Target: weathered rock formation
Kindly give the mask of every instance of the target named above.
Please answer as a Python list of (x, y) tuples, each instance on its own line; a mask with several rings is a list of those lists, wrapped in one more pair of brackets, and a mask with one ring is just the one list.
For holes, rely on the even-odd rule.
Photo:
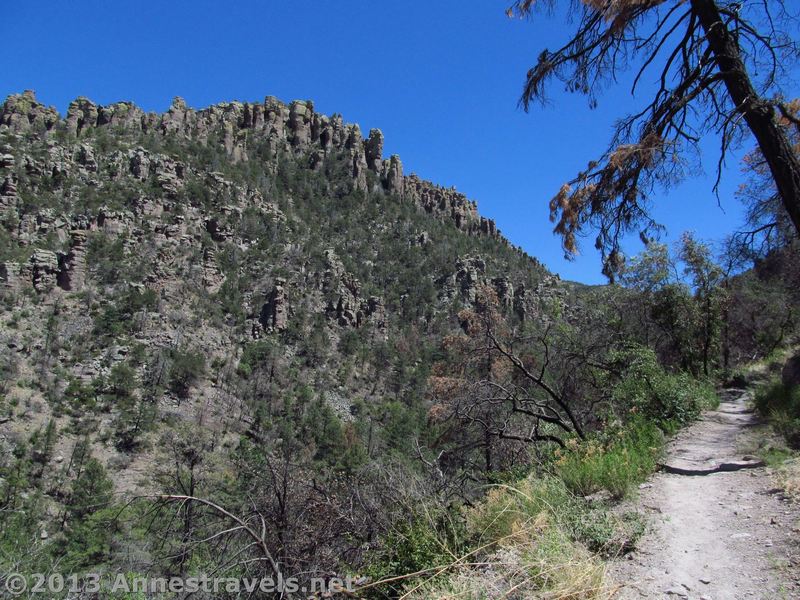
[(68, 253), (58, 253), (58, 262), (57, 283), (59, 287), (65, 290), (74, 291), (82, 289), (86, 280), (86, 252), (87, 236), (85, 231), (79, 230), (75, 230), (71, 232), (71, 246)]
[(21, 94), (9, 96), (0, 109), (0, 126), (5, 126), (14, 132), (37, 131), (51, 130), (60, 120), (59, 114), (54, 107), (46, 107), (36, 100), (34, 92), (29, 89)]
[(36, 249), (30, 258), (31, 278), (33, 286), (37, 292), (42, 293), (48, 292), (56, 286), (59, 269), (58, 257), (55, 252), (40, 249)]
[[(181, 98), (175, 98), (168, 111), (162, 114), (146, 113), (129, 102), (119, 102), (106, 106), (99, 106), (82, 97), (72, 101), (63, 120), (55, 110), (39, 103), (31, 90), (22, 94), (10, 96), (0, 108), (0, 128), (19, 134), (35, 130), (51, 131), (61, 129), (79, 138), (93, 128), (118, 127), (129, 131), (183, 136), (209, 143), (217, 135), (232, 161), (264, 160), (258, 142), (265, 141), (273, 159), (280, 153), (307, 154), (310, 168), (318, 168), (330, 152), (346, 153), (351, 160), (351, 175), (356, 189), (367, 190), (367, 172), (372, 172), (385, 192), (414, 203), (423, 210), (454, 225), (470, 235), (487, 236), (503, 240), (493, 221), (479, 216), (475, 202), (453, 189), (446, 189), (423, 180), (415, 175), (404, 176), (402, 163), (397, 155), (383, 159), (384, 136), (380, 130), (373, 128), (365, 141), (358, 126), (344, 123), (341, 117), (317, 114), (311, 101), (293, 101), (288, 106), (273, 97), (266, 97), (263, 103), (229, 102), (198, 110), (190, 109)], [(177, 195), (185, 178), (185, 166), (166, 156), (151, 156), (145, 149), (137, 148), (117, 157), (118, 169), (127, 171), (142, 180), (152, 177), (168, 196)], [(56, 177), (67, 178), (74, 157), (50, 156), (45, 169)], [(89, 146), (80, 146), (73, 162), (90, 173), (99, 168)], [(15, 200), (16, 190), (14, 176), (7, 174), (0, 185), (0, 204), (7, 205)], [(2, 155), (0, 166), (15, 157)]]
[(285, 289), (286, 284), (286, 280), (282, 278), (275, 279), (274, 287), (268, 296), (266, 301), (263, 305), (259, 317), (259, 321), (266, 332), (282, 331), (287, 327), (289, 314), (288, 307), (288, 301)]

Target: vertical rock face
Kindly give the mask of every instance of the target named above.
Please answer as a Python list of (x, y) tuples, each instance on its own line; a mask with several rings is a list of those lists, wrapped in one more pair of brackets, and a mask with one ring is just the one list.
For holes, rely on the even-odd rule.
[(77, 148), (76, 157), (76, 161), (84, 167), (88, 172), (96, 172), (98, 167), (97, 161), (92, 146), (86, 144), (82, 144)]
[(365, 157), (368, 168), (376, 172), (380, 173), (382, 166), (382, 157), (384, 140), (384, 136), (380, 129), (371, 129), (368, 138), (365, 143)]
[(492, 220), (484, 217), (480, 217), (480, 222), (479, 227), (482, 234), (491, 238), (497, 237), (497, 230), (495, 222)]
[(12, 153), (13, 149), (11, 146), (5, 145), (0, 148), (0, 209), (5, 209), (15, 207), (17, 203), (17, 178), (16, 174), (13, 170), (16, 163), (15, 157)]
[(59, 287), (65, 290), (74, 291), (82, 289), (84, 287), (86, 279), (86, 255), (87, 249), (86, 245), (87, 239), (86, 232), (81, 230), (75, 230), (70, 233), (72, 243), (69, 252), (58, 254), (58, 264), (57, 283)]
[(293, 134), (292, 139), (292, 145), (296, 147), (301, 146), (308, 146), (311, 142), (311, 124), (313, 117), (313, 107), (309, 106), (309, 102), (293, 101), (290, 106), (289, 120), (288, 125)]
[(492, 285), (496, 293), (501, 306), (506, 309), (510, 308), (512, 306), (514, 299), (514, 290), (513, 285), (507, 277), (500, 277), (492, 279)]
[(404, 197), (404, 186), (403, 167), (400, 159), (398, 155), (393, 155), (388, 159), (383, 161), (381, 169), (381, 177), (384, 183), (384, 187), (389, 193), (393, 193), (401, 197)]
[(108, 125), (130, 131), (142, 130), (144, 114), (142, 110), (130, 102), (118, 102), (107, 106), (100, 107), (98, 110), (97, 122), (98, 126)]
[(285, 290), (286, 280), (282, 278), (277, 278), (273, 289), (269, 294), (266, 302), (262, 307), (259, 320), (265, 331), (282, 331), (288, 326), (288, 301)]
[(127, 228), (127, 220), (124, 214), (105, 208), (101, 208), (97, 218), (97, 228), (106, 233), (112, 235), (118, 235), (125, 232)]
[(80, 97), (70, 103), (67, 111), (66, 122), (67, 131), (78, 136), (85, 128), (92, 128), (97, 125), (98, 117), (98, 107), (90, 100), (84, 97)]
[(345, 270), (343, 264), (332, 249), (327, 249), (325, 253), (326, 269), (320, 276), (321, 283), (320, 290), (324, 296), (328, 299), (325, 305), (325, 311), (328, 317), (342, 327), (359, 328), (365, 326), (372, 326), (379, 332), (386, 334), (388, 325), (386, 311), (383, 299), (377, 296), (361, 297), (361, 285), (357, 278)]
[(362, 303), (362, 308), (359, 314), (359, 327), (365, 324), (370, 324), (375, 327), (377, 331), (381, 333), (385, 340), (388, 334), (388, 326), (386, 310), (382, 298), (375, 296), (370, 296), (367, 301)]
[(45, 293), (51, 290), (57, 283), (57, 277), (59, 270), (58, 258), (55, 252), (39, 249), (35, 250), (30, 259), (31, 272), (33, 285), (37, 292), (41, 293)]
[(22, 284), (21, 269), (19, 263), (9, 262), (0, 263), (0, 280), (5, 288), (12, 290), (19, 290)]
[(12, 153), (13, 149), (10, 145), (5, 145), (0, 148), (0, 169), (10, 169), (14, 167), (16, 161)]
[(352, 176), (355, 182), (356, 189), (366, 191), (367, 185), (366, 173), (368, 167), (364, 150), (364, 144), (362, 138), (361, 131), (358, 125), (350, 125), (348, 128), (347, 140), (345, 146), (349, 152), (352, 163)]
[(525, 320), (527, 316), (527, 292), (523, 283), (514, 291), (513, 302), (513, 310), (521, 320)]
[(217, 293), (220, 289), (225, 280), (225, 276), (220, 270), (216, 261), (216, 250), (210, 246), (203, 249), (203, 284), (206, 290), (210, 293)]
[(0, 181), (0, 208), (12, 208), (16, 206), (17, 202), (17, 181), (16, 177), (12, 172), (2, 177), (2, 181)]
[(189, 110), (183, 98), (179, 97), (175, 97), (172, 101), (171, 105), (167, 112), (163, 115), (159, 129), (166, 134), (180, 130), (183, 126), (186, 119), (186, 115)]
[(444, 220), (452, 221), (456, 227), (471, 235), (487, 235), (499, 239), (500, 234), (493, 221), (483, 218), (478, 215), (476, 203), (454, 189), (446, 189), (419, 178), (413, 174), (404, 178), (403, 185), (403, 194), (406, 199), (415, 203), (427, 212)]
[(483, 281), (483, 277), (485, 270), (485, 261), (478, 257), (467, 257), (459, 260), (456, 266), (457, 268), (455, 277), (458, 288), (463, 298), (469, 302), (474, 303), (477, 297), (478, 287)]

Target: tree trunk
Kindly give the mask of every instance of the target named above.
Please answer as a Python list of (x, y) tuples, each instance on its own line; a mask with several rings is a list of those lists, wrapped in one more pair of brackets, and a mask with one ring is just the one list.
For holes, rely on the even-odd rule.
[(773, 106), (758, 95), (745, 68), (736, 39), (725, 26), (715, 0), (691, 0), (691, 5), (702, 26), (728, 92), (737, 110), (741, 114), (752, 132), (769, 167), (783, 204), (795, 227), (796, 231), (800, 237), (800, 161), (784, 132), (777, 123)]
[(484, 448), (485, 468), (485, 472), (488, 474), (492, 472), (494, 468), (493, 464), (492, 449), (492, 440), (490, 431), (487, 428), (484, 433)]

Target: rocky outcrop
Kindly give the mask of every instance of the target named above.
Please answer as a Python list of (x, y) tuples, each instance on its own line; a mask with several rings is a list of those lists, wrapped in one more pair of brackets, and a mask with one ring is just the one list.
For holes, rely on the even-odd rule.
[(130, 131), (147, 130), (147, 122), (144, 112), (138, 107), (130, 102), (118, 102), (110, 105), (99, 107), (97, 119), (97, 126), (104, 126), (106, 125), (121, 129)]
[(339, 325), (345, 327), (358, 327), (358, 314), (361, 303), (360, 294), (360, 284), (356, 278), (345, 270), (341, 262), (332, 249), (326, 249), (325, 254), (326, 268), (322, 278), (322, 292), (328, 299), (325, 310), (328, 315), (335, 318)]
[(21, 267), (18, 263), (12, 262), (7, 262), (3, 263), (0, 263), (0, 281), (5, 289), (16, 291), (20, 289), (23, 283), (23, 278), (21, 275)]
[(275, 279), (274, 287), (267, 297), (266, 301), (263, 305), (259, 317), (259, 321), (265, 331), (269, 332), (282, 331), (287, 327), (289, 310), (287, 297), (285, 289), (286, 284), (286, 280), (282, 278)]
[(368, 168), (375, 172), (380, 172), (382, 168), (382, 157), (384, 141), (384, 136), (380, 129), (371, 129), (367, 140), (364, 145), (365, 153), (365, 157)]
[(208, 293), (214, 294), (218, 292), (225, 280), (225, 276), (219, 269), (216, 259), (216, 251), (213, 247), (209, 246), (204, 248), (203, 253), (203, 285)]
[(326, 269), (322, 276), (322, 283), (321, 290), (324, 296), (328, 298), (325, 308), (326, 315), (342, 327), (359, 328), (368, 325), (374, 327), (379, 331), (386, 333), (387, 323), (387, 315), (383, 301), (379, 296), (361, 297), (361, 284), (353, 275), (345, 271), (344, 267), (332, 249), (325, 250)]
[(4, 175), (0, 184), (0, 208), (12, 208), (16, 206), (17, 200), (17, 183), (16, 176), (12, 173)]
[(523, 283), (514, 291), (513, 304), (513, 310), (520, 319), (524, 321), (528, 315), (528, 293)]
[[(454, 273), (438, 280), (437, 284), (441, 291), (440, 296), (441, 300), (450, 301), (457, 299), (468, 305), (476, 305), (480, 299), (480, 292), (483, 287), (494, 291), (501, 310), (509, 314), (513, 312), (520, 320), (525, 320), (531, 317), (533, 313), (531, 304), (532, 296), (526, 288), (524, 283), (515, 284), (508, 276), (489, 277), (486, 273), (486, 262), (479, 256), (465, 256), (456, 261)], [(543, 289), (551, 289), (552, 282), (544, 280), (537, 285), (537, 293)]]
[(16, 161), (14, 156), (12, 153), (13, 149), (10, 145), (5, 145), (0, 148), (0, 169), (9, 169), (14, 167)]
[(80, 144), (77, 149), (76, 154), (76, 161), (85, 168), (86, 172), (97, 172), (98, 165), (94, 150), (89, 144)]
[(86, 280), (86, 269), (87, 235), (85, 231), (79, 230), (75, 230), (70, 233), (71, 237), (71, 245), (70, 250), (66, 253), (61, 253), (57, 254), (58, 264), (57, 283), (60, 288), (70, 291), (77, 291), (84, 287)]
[(31, 279), (33, 286), (37, 292), (42, 293), (48, 292), (56, 286), (59, 269), (58, 257), (56, 253), (51, 251), (40, 249), (36, 249), (30, 258), (29, 262), (31, 270)]
[(302, 147), (310, 145), (312, 141), (313, 104), (306, 102), (296, 101), (291, 102), (289, 114), (288, 126), (292, 133), (291, 138), (291, 142), (294, 147)]
[(11, 208), (16, 206), (17, 200), (17, 177), (13, 169), (16, 163), (12, 146), (5, 145), (0, 148), (0, 209)]
[(470, 303), (475, 303), (477, 296), (479, 287), (485, 283), (484, 275), (486, 265), (484, 260), (478, 257), (466, 257), (459, 260), (456, 265), (455, 282), (462, 298)]
[(46, 107), (37, 101), (34, 92), (28, 89), (21, 94), (10, 95), (0, 107), (0, 127), (4, 127), (15, 133), (23, 133), (31, 131), (49, 131), (59, 122), (60, 118), (57, 110), (53, 107)]
[(506, 277), (496, 277), (491, 280), (491, 284), (497, 295), (498, 300), (501, 306), (506, 310), (512, 308), (514, 300), (514, 287), (510, 280)]
[(403, 198), (405, 191), (405, 179), (403, 175), (403, 166), (399, 156), (393, 155), (388, 159), (383, 161), (381, 169), (381, 177), (384, 187), (387, 192)]
[(361, 309), (357, 317), (359, 327), (367, 324), (372, 326), (386, 338), (388, 331), (388, 326), (387, 313), (382, 298), (375, 296), (371, 296), (364, 302), (362, 302)]
[[(327, 116), (316, 113), (312, 102), (296, 100), (287, 105), (270, 95), (261, 103), (235, 102), (217, 104), (200, 110), (190, 109), (182, 98), (176, 97), (167, 112), (162, 114), (146, 113), (131, 103), (124, 101), (101, 107), (83, 96), (70, 103), (66, 117), (61, 120), (55, 109), (46, 107), (37, 101), (32, 91), (9, 97), (0, 108), (0, 127), (16, 132), (25, 132), (37, 127), (47, 131), (59, 127), (80, 138), (88, 130), (110, 126), (126, 130), (192, 138), (204, 143), (220, 142), (233, 162), (263, 159), (263, 154), (252, 152), (261, 145), (256, 140), (266, 141), (273, 160), (282, 152), (308, 156), (308, 168), (319, 169), (328, 154), (339, 151), (349, 159), (354, 188), (367, 191), (367, 173), (372, 171), (378, 183), (376, 189), (413, 203), (428, 213), (453, 224), (467, 234), (503, 239), (493, 221), (479, 216), (475, 202), (453, 189), (446, 189), (420, 179), (416, 175), (404, 176), (402, 163), (396, 155), (383, 159), (384, 137), (380, 130), (374, 128), (364, 140), (358, 125), (345, 124), (339, 115)], [(142, 148), (120, 153), (117, 167), (144, 181), (152, 176), (168, 197), (175, 197), (182, 187), (185, 174), (184, 166), (168, 157), (151, 155)], [(79, 147), (75, 162), (89, 173), (99, 168), (88, 147)], [(56, 178), (63, 179), (68, 175), (70, 161), (51, 157), (47, 167)], [(7, 204), (15, 200), (15, 181), (7, 175), (0, 191), (0, 202)], [(269, 172), (275, 167), (267, 164)]]
[(67, 131), (75, 135), (79, 135), (84, 129), (90, 129), (97, 126), (98, 116), (98, 108), (96, 104), (90, 100), (84, 97), (80, 97), (71, 102), (68, 108), (65, 121)]
[(500, 233), (493, 221), (479, 216), (477, 209), (477, 204), (453, 188), (446, 189), (419, 178), (413, 174), (404, 178), (403, 185), (403, 193), (405, 198), (415, 203), (427, 212), (443, 220), (452, 221), (456, 227), (470, 235), (484, 235), (500, 239)]
[(103, 207), (99, 212), (96, 221), (97, 228), (107, 234), (112, 235), (118, 235), (123, 233), (129, 228), (130, 217), (122, 212)]
[[(86, 273), (87, 232), (83, 230), (74, 230), (69, 233), (71, 242), (69, 252), (57, 252), (41, 249), (34, 250), (28, 261), (22, 264), (13, 262), (0, 263), (0, 280), (6, 289), (18, 291), (27, 286), (32, 286), (39, 294), (47, 294), (56, 287), (70, 291), (76, 291), (85, 287)], [(64, 223), (54, 224), (43, 219), (41, 231), (47, 232), (50, 225), (54, 228), (64, 227)]]

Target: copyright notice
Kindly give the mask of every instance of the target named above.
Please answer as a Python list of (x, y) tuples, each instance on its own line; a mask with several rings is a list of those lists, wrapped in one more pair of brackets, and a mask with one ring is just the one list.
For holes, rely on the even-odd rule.
[(1, 590), (13, 596), (28, 594), (90, 593), (137, 593), (141, 594), (192, 593), (226, 593), (233, 594), (248, 593), (281, 593), (294, 594), (299, 592), (306, 594), (346, 592), (354, 592), (354, 580), (350, 577), (311, 578), (306, 584), (293, 577), (249, 577), (239, 578), (209, 577), (204, 574), (186, 577), (149, 577), (124, 573), (112, 574), (88, 573), (84, 574), (36, 573), (31, 574), (11, 573), (2, 577)]

